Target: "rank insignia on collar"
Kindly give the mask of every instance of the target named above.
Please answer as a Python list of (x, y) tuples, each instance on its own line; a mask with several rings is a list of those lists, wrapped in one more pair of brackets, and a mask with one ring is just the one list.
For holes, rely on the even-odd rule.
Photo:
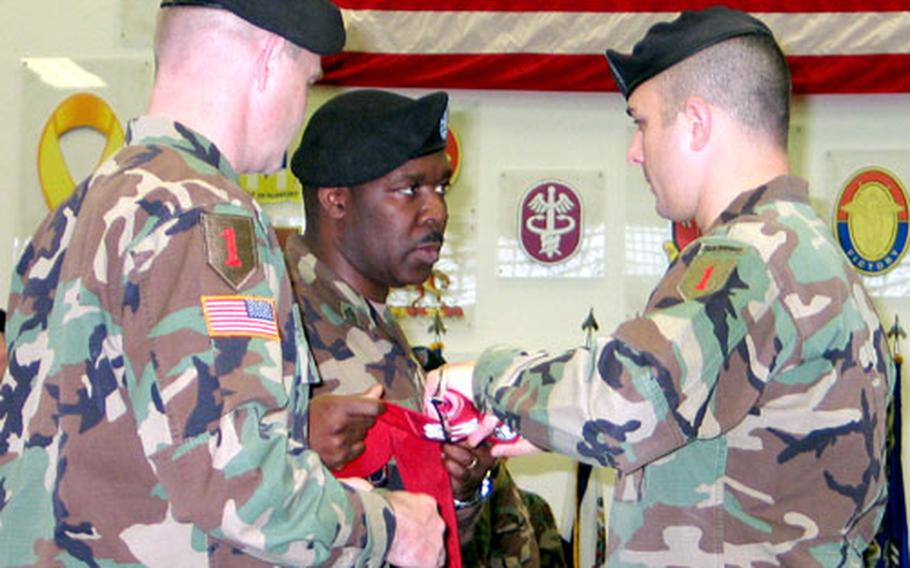
[(201, 216), (204, 230), (207, 263), (235, 290), (239, 290), (258, 267), (258, 259), (253, 221), (250, 216), (206, 213)]
[(678, 290), (682, 297), (688, 300), (696, 299), (713, 293), (723, 288), (726, 284), (730, 275), (736, 267), (742, 251), (740, 247), (704, 245), (689, 265), (679, 283)]

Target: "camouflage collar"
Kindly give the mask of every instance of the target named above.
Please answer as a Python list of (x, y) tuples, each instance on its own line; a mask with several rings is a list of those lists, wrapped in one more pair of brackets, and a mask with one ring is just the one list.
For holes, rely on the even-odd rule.
[(209, 140), (202, 135), (179, 123), (163, 117), (146, 115), (130, 120), (127, 125), (126, 140), (126, 145), (146, 145), (165, 146), (191, 155), (201, 161), (215, 168), (222, 174), (239, 185), (239, 177), (233, 168), (217, 147)]
[(303, 238), (292, 237), (288, 240), (287, 253), (288, 263), (306, 285), (298, 294), (308, 296), (318, 304), (331, 309), (350, 324), (364, 329), (373, 330), (393, 318), (384, 305), (373, 304), (334, 272), (330, 266), (323, 262), (309, 249)]
[(798, 177), (785, 175), (775, 178), (763, 185), (751, 190), (742, 193), (735, 199), (726, 208), (711, 225), (705, 233), (709, 232), (719, 226), (729, 223), (733, 219), (745, 215), (752, 214), (758, 206), (773, 201), (787, 201), (804, 204), (809, 204), (808, 185), (806, 181)]

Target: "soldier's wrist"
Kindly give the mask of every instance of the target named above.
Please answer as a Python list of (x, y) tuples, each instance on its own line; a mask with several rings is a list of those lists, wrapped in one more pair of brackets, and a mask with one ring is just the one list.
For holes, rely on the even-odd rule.
[(453, 499), (456, 511), (477, 506), (487, 501), (492, 493), (493, 487), (493, 483), (491, 477), (491, 469), (487, 471), (474, 493), (466, 500)]

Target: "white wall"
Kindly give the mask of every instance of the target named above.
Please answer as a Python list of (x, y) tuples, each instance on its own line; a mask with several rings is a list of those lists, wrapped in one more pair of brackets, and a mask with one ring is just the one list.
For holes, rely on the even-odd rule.
[[(32, 57), (69, 57), (99, 60), (141, 59), (150, 61), (151, 55), (147, 48), (123, 37), (125, 6), (129, 4), (149, 4), (153, 10), (144, 9), (146, 14), (152, 14), (157, 3), (140, 0), (93, 0), (82, 2), (66, 2), (62, 0), (42, 0), (26, 3), (1, 0), (0, 13), (3, 18), (3, 32), (0, 36), (0, 71), (5, 79), (0, 96), (0, 162), (0, 191), (4, 205), (0, 214), (0, 305), (5, 306), (9, 287), (8, 273), (15, 261), (12, 255), (46, 211), (35, 174), (35, 158), (40, 126), (32, 125), (26, 110), (34, 109), (34, 102), (26, 88), (30, 73), (21, 60)], [(73, 173), (90, 169), (98, 153), (90, 155), (101, 142), (78, 132), (64, 139), (64, 148)], [(134, 95), (137, 110), (143, 107), (147, 96), (144, 91)], [(79, 141), (87, 141), (92, 147), (86, 151), (79, 148)], [(146, 25), (151, 25), (152, 19), (146, 16)], [(51, 107), (44, 114), (44, 119), (51, 113)]]
[[(641, 306), (657, 274), (635, 275), (636, 261), (627, 259), (626, 232), (628, 226), (665, 230), (668, 225), (654, 215), (652, 201), (638, 171), (625, 163), (625, 147), (631, 130), (622, 99), (617, 94), (585, 94), (452, 91), (454, 110), (466, 126), (464, 175), (465, 196), (453, 195), (452, 215), (469, 228), (461, 240), (473, 243), (476, 304), (469, 307), (467, 321), (451, 323), (445, 340), (450, 359), (473, 357), (491, 343), (512, 343), (531, 349), (563, 350), (583, 341), (580, 322), (592, 307), (605, 333)], [(126, 90), (129, 100), (118, 90), (119, 113), (139, 113), (145, 104), (150, 65), (148, 33), (155, 3), (148, 0), (104, 0), (0, 2), (4, 32), (0, 37), (0, 69), (6, 80), (0, 92), (0, 169), (5, 207), (0, 208), (0, 298), (6, 299), (15, 239), (28, 236), (44, 209), (33, 172), (38, 133), (34, 118), (26, 116), (35, 106), (21, 57), (66, 56), (91, 62), (103, 61), (101, 68), (116, 67), (116, 61), (129, 61), (131, 70), (144, 65), (146, 80), (115, 87)], [(500, 185), (503, 172), (519, 170), (596, 170), (603, 174), (603, 221), (607, 233), (605, 277), (591, 279), (506, 279), (498, 277), (495, 243), (500, 231)], [(793, 151), (795, 172), (809, 178), (820, 211), (827, 219), (841, 180), (832, 175), (845, 152), (860, 161), (880, 155), (899, 160), (910, 151), (910, 95), (872, 96), (819, 96), (798, 98), (794, 108)], [(570, 461), (552, 456), (516, 459), (512, 464), (522, 483), (547, 497), (563, 519)], [(64, 144), (74, 170), (88, 171), (95, 142), (77, 133)], [(910, 324), (907, 297), (878, 299), (883, 318), (889, 326), (895, 314)], [(424, 320), (406, 324), (416, 343), (429, 341)], [(320, 86), (314, 94), (311, 109), (337, 90)], [(905, 184), (910, 183), (910, 160), (904, 159), (900, 174)]]

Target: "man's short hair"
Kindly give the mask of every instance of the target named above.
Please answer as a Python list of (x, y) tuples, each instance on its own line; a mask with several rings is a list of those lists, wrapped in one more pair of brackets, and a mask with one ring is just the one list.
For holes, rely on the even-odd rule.
[(325, 55), (337, 53), (343, 48), (346, 37), (341, 10), (329, 0), (300, 0), (279, 2), (267, 1), (233, 0), (161, 0), (161, 7), (163, 12), (174, 9), (190, 9), (205, 8), (222, 10), (231, 13), (259, 29), (266, 30), (316, 54)]
[[(228, 10), (210, 6), (205, 2), (200, 2), (198, 6), (187, 6), (175, 1), (174, 6), (159, 10), (154, 38), (155, 70), (166, 61), (179, 63), (187, 58), (187, 54), (197, 49), (215, 35), (238, 42), (249, 43), (259, 41), (273, 31), (258, 26)], [(288, 39), (284, 47), (286, 53), (295, 61), (303, 54), (304, 48), (297, 42)], [(341, 42), (344, 38), (344, 30), (341, 26), (340, 31), (334, 30), (335, 35), (341, 34)]]
[(224, 10), (207, 7), (198, 7), (192, 8), (181, 7), (160, 10), (154, 36), (154, 48), (156, 67), (168, 63), (178, 65), (188, 59), (186, 55), (195, 48), (197, 52), (205, 43), (204, 39), (216, 34), (240, 42), (251, 42), (263, 37), (268, 32), (256, 27)]
[(663, 99), (662, 120), (672, 120), (689, 97), (698, 96), (725, 110), (750, 131), (765, 134), (785, 149), (788, 139), (791, 86), (790, 72), (785, 58), (774, 38), (766, 35), (753, 34), (736, 37), (704, 49), (667, 69), (656, 77)]

